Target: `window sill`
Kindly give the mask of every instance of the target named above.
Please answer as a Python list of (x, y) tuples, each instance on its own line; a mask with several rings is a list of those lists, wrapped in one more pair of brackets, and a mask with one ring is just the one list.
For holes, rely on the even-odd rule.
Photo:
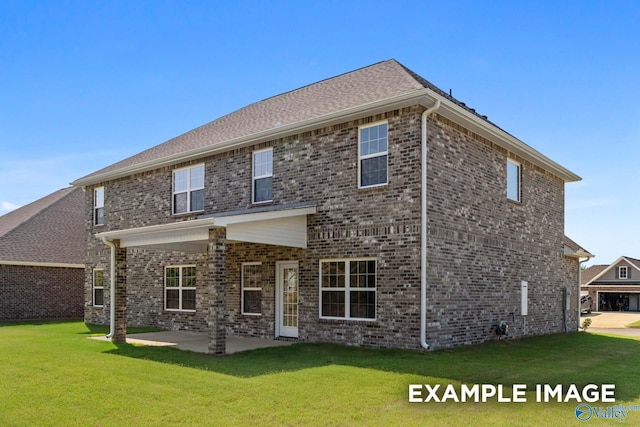
[(388, 186), (389, 185), (388, 181), (387, 183), (373, 185), (367, 186), (358, 186), (358, 190), (367, 190), (380, 189)]
[(192, 211), (179, 213), (172, 213), (173, 218), (174, 217), (190, 215), (196, 215), (200, 214), (204, 212), (204, 208), (203, 210)]
[(353, 318), (345, 318), (323, 317), (319, 317), (320, 323), (335, 324), (361, 323), (376, 323), (377, 319)]
[(190, 310), (172, 309), (166, 309), (163, 311), (173, 313), (196, 313), (196, 310)]
[(93, 308), (104, 308), (104, 305), (92, 305)]
[(262, 313), (240, 313), (244, 316), (257, 317), (261, 317), (262, 315)]

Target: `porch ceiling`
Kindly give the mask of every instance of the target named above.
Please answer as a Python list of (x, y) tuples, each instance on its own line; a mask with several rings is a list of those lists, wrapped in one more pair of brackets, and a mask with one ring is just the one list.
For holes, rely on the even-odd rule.
[(109, 240), (120, 239), (120, 247), (135, 247), (187, 252), (200, 253), (206, 252), (209, 238), (209, 229), (223, 227), (227, 229), (227, 241), (232, 242), (250, 242), (302, 248), (307, 248), (307, 215), (316, 213), (316, 207), (314, 203), (303, 204), (272, 206), (210, 215), (191, 220), (158, 225), (141, 227), (97, 233), (96, 237)]

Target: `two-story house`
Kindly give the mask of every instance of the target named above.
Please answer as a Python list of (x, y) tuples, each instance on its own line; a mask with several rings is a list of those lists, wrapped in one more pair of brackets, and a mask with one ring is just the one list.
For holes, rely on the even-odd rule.
[[(564, 256), (564, 184), (581, 178), (503, 130), (396, 61), (388, 60), (257, 102), (73, 182), (86, 189), (88, 262), (86, 273), (86, 322), (110, 323), (113, 339), (124, 340), (126, 324), (155, 326), (176, 330), (208, 331), (210, 352), (223, 353), (227, 335), (281, 338), (381, 347), (438, 348), (481, 342), (495, 338), (498, 325), (505, 324), (511, 337), (577, 329), (578, 261)], [(561, 294), (566, 287), (574, 290), (568, 311)]]

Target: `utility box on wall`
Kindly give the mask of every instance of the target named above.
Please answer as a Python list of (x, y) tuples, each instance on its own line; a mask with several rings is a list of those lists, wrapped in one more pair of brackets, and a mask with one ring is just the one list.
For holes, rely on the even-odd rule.
[(521, 280), (521, 315), (525, 317), (528, 313), (528, 282), (523, 280), (522, 282)]

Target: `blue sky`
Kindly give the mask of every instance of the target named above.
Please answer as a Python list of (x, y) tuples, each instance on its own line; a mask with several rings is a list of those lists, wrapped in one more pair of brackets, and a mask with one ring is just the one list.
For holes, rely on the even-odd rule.
[(389, 58), (396, 59), (462, 101), (526, 143), (583, 177), (583, 181), (566, 185), (566, 233), (598, 256), (592, 263), (610, 263), (622, 255), (640, 258), (640, 225), (635, 220), (640, 208), (640, 196), (635, 188), (640, 156), (640, 29), (640, 2), (634, 1), (396, 1), (251, 2), (213, 1), (0, 1), (0, 214), (49, 194), (80, 177), (258, 100)]

